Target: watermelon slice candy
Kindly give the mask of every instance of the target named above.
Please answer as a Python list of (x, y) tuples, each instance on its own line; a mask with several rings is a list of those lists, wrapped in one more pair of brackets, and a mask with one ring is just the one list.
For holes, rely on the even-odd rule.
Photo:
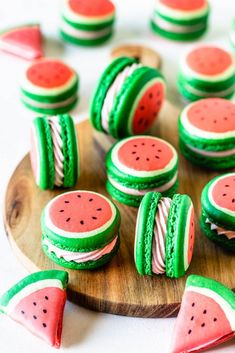
[(20, 57), (29, 60), (37, 59), (43, 56), (42, 49), (42, 37), (39, 25), (34, 24), (32, 25), (26, 25), (18, 27), (13, 28), (3, 32), (0, 35), (0, 49), (9, 53)]
[(235, 317), (234, 313), (235, 305), (235, 294), (230, 290), (219, 283), (213, 280), (199, 276), (192, 275), (187, 278), (186, 287), (182, 300), (181, 307), (176, 323), (172, 348), (171, 352), (174, 353), (199, 352), (224, 342), (233, 337), (234, 337), (235, 323)]

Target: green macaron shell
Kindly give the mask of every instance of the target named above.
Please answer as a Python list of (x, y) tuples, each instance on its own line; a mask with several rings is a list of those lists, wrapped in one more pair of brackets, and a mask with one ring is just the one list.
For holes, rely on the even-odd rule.
[(104, 101), (107, 93), (110, 87), (117, 76), (126, 66), (129, 66), (137, 62), (137, 60), (133, 58), (121, 57), (116, 59), (106, 68), (101, 77), (97, 85), (92, 98), (90, 108), (90, 117), (92, 125), (99, 131), (104, 131), (102, 124), (101, 117), (101, 113)]
[(120, 246), (120, 238), (118, 235), (118, 239), (115, 245), (115, 246), (111, 252), (102, 256), (101, 258), (97, 260), (78, 263), (74, 261), (67, 261), (62, 258), (58, 258), (53, 252), (49, 252), (47, 247), (48, 246), (44, 245), (42, 247), (46, 255), (54, 262), (63, 267), (64, 267), (76, 270), (92, 270), (102, 266), (109, 262), (112, 258), (118, 251)]
[(109, 33), (101, 37), (94, 39), (82, 39), (74, 37), (66, 33), (62, 30), (60, 30), (60, 35), (62, 39), (66, 41), (76, 45), (89, 46), (95, 46), (100, 45), (107, 41), (111, 37), (113, 33), (112, 28), (111, 28)]
[[(215, 182), (224, 176), (230, 175), (230, 173), (227, 174), (221, 175), (220, 175), (214, 178), (208, 183), (205, 186), (202, 192), (201, 199), (202, 209), (208, 216), (208, 218), (216, 224), (223, 228), (231, 230), (235, 230), (235, 217), (224, 212), (221, 209), (217, 208), (215, 204), (211, 202), (208, 195), (211, 190), (211, 188)], [(235, 178), (235, 173), (234, 176)]]
[(149, 82), (155, 78), (161, 78), (163, 83), (164, 83), (163, 77), (161, 75), (157, 70), (149, 67), (144, 66), (137, 69), (128, 77), (127, 77), (115, 98), (110, 114), (108, 123), (109, 127), (109, 132), (113, 137), (118, 138), (122, 138), (130, 135), (130, 132), (128, 130), (128, 121), (127, 117), (129, 116), (135, 101), (138, 94), (145, 85)]
[(209, 7), (208, 10), (202, 15), (189, 19), (183, 19), (170, 17), (163, 13), (157, 9), (155, 10), (153, 15), (154, 17), (156, 16), (161, 18), (170, 23), (175, 24), (188, 26), (197, 24), (202, 23), (206, 23), (208, 19), (209, 13)]
[(39, 282), (39, 281), (44, 280), (56, 279), (60, 281), (64, 289), (67, 287), (68, 279), (68, 273), (64, 271), (54, 270), (46, 270), (48, 271), (44, 271), (36, 272), (24, 278), (7, 291), (7, 292), (0, 297), (0, 312), (5, 313), (4, 306), (5, 308), (7, 307), (10, 300), (17, 294), (26, 287), (31, 284)]
[(40, 170), (40, 174), (39, 178), (38, 185), (41, 189), (53, 189), (54, 185), (55, 174), (54, 167), (54, 161), (53, 144), (51, 135), (50, 126), (46, 117), (41, 117), (43, 118), (38, 118), (34, 119), (33, 124), (35, 129), (36, 137), (35, 135), (39, 156)]
[(85, 232), (83, 237), (79, 238), (74, 238), (64, 237), (58, 234), (53, 231), (46, 225), (45, 218), (45, 208), (42, 213), (41, 220), (41, 227), (43, 236), (48, 238), (53, 245), (62, 249), (65, 249), (69, 251), (89, 252), (103, 247), (112, 241), (117, 234), (118, 234), (121, 220), (120, 215), (118, 208), (114, 205), (116, 212), (115, 217), (113, 221), (107, 228), (100, 232), (88, 237), (87, 238)]
[(78, 101), (78, 97), (75, 97), (74, 101), (71, 103), (62, 107), (54, 108), (40, 108), (31, 104), (24, 100), (24, 99), (23, 95), (21, 99), (22, 102), (25, 106), (26, 107), (31, 110), (41, 114), (51, 115), (55, 115), (62, 114), (66, 113), (70, 111), (74, 108)]
[[(209, 217), (209, 216), (203, 209), (202, 212), (200, 219), (200, 224), (201, 228), (206, 236), (212, 241), (226, 250), (229, 251), (235, 252), (235, 239), (229, 239), (224, 235), (222, 234), (218, 235), (216, 231), (217, 230), (211, 230), (210, 225), (211, 224), (206, 223), (206, 221)], [(216, 225), (220, 226), (219, 224)]]
[(184, 275), (186, 271), (184, 267), (184, 244), (185, 228), (187, 223), (185, 218), (188, 216), (188, 212), (192, 203), (190, 197), (186, 195), (175, 194), (172, 199), (170, 210), (167, 223), (166, 248), (166, 276), (174, 278), (178, 278)]
[(168, 39), (173, 40), (184, 41), (188, 41), (197, 39), (203, 35), (205, 33), (207, 29), (207, 25), (205, 23), (205, 27), (201, 29), (194, 32), (186, 33), (179, 33), (168, 31), (162, 29), (158, 26), (152, 20), (150, 23), (151, 28), (153, 31), (154, 32)]
[(182, 138), (179, 141), (179, 145), (181, 153), (185, 156), (184, 157), (193, 163), (197, 165), (201, 166), (206, 169), (217, 170), (227, 169), (235, 167), (235, 153), (233, 156), (221, 157), (213, 157), (203, 156), (189, 149)]
[(114, 24), (115, 20), (115, 16), (114, 16), (110, 19), (102, 22), (96, 23), (92, 23), (92, 24), (88, 22), (87, 23), (83, 22), (73, 22), (65, 16), (62, 16), (62, 21), (66, 22), (68, 24), (72, 27), (76, 29), (88, 31), (97, 31), (110, 27)]
[(64, 171), (64, 175), (63, 186), (66, 187), (71, 187), (75, 185), (78, 177), (78, 152), (76, 134), (75, 127), (71, 117), (68, 115), (59, 115), (59, 120), (61, 128), (61, 135), (63, 143), (62, 144), (62, 150), (64, 158), (64, 163), (63, 167)]
[(216, 81), (210, 81), (209, 76), (207, 81), (206, 77), (205, 79), (200, 79), (196, 78), (192, 75), (186, 75), (182, 69), (181, 70), (178, 77), (178, 81), (179, 83), (180, 81), (183, 86), (186, 84), (190, 86), (203, 92), (214, 94), (212, 93), (218, 93), (220, 92), (228, 89), (234, 87), (235, 83), (235, 75), (233, 74), (229, 77), (228, 78)]
[(135, 263), (137, 270), (140, 275), (152, 275), (152, 241), (154, 229), (155, 219), (158, 203), (162, 195), (159, 193), (153, 192), (149, 192), (143, 198), (139, 208), (136, 227), (135, 240)]

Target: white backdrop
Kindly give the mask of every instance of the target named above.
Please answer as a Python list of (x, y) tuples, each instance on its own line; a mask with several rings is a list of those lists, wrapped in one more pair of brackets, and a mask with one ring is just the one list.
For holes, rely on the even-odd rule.
[[(146, 44), (153, 47), (161, 53), (163, 60), (163, 71), (168, 82), (168, 98), (180, 105), (180, 98), (176, 90), (175, 82), (180, 55), (192, 44), (177, 43), (164, 40), (151, 34), (148, 26), (148, 22), (153, 4), (152, 0), (116, 0), (118, 11), (118, 17), (115, 37), (105, 45), (97, 48), (83, 48), (65, 45), (59, 40), (57, 30), (59, 15), (59, 0), (0, 0), (0, 30), (17, 23), (31, 22), (40, 22), (46, 38), (45, 51), (46, 56), (53, 56), (62, 58), (74, 67), (80, 75), (81, 81), (81, 102), (72, 114), (78, 121), (87, 117), (87, 109), (90, 95), (96, 81), (109, 60), (110, 48), (122, 42), (134, 42)], [(62, 345), (61, 352), (98, 353), (136, 353), (145, 351), (149, 353), (164, 353), (168, 352), (175, 319), (144, 319), (130, 318), (98, 313), (67, 303), (65, 313)], [(19, 101), (19, 88), (18, 81), (27, 64), (25, 61), (0, 53), (0, 106), (1, 114), (0, 147), (0, 184), (1, 212), (4, 194), (8, 179), (18, 162), (29, 149), (29, 126), (34, 114), (26, 110)], [(0, 353), (47, 353), (55, 351), (30, 334), (23, 328), (4, 316), (0, 316)], [(235, 5), (234, 0), (211, 0), (212, 12), (210, 22), (210, 30), (201, 41), (211, 43), (218, 43), (229, 49), (228, 32), (232, 17), (235, 13)], [(0, 220), (0, 292), (4, 292), (16, 281), (26, 275), (26, 271), (14, 256), (10, 248), (6, 238), (2, 220)], [(234, 341), (211, 351), (231, 353), (235, 350)]]

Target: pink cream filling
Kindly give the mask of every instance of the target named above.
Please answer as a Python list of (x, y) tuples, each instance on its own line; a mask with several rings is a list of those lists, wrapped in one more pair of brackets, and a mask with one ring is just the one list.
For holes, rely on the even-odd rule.
[(158, 204), (157, 212), (155, 218), (154, 232), (153, 236), (152, 247), (152, 272), (156, 274), (161, 274), (165, 273), (165, 249), (166, 245), (165, 244), (166, 240), (167, 224), (168, 217), (172, 200), (169, 198), (161, 198)]
[(225, 228), (220, 227), (213, 223), (207, 218), (206, 221), (206, 223), (210, 224), (210, 226), (211, 230), (215, 230), (216, 231), (218, 235), (222, 235), (226, 236), (229, 240), (235, 238), (235, 231), (231, 230), (223, 229)]
[(58, 258), (63, 258), (64, 260), (69, 262), (72, 261), (79, 263), (91, 261), (95, 261), (99, 259), (103, 256), (111, 252), (114, 248), (118, 239), (117, 235), (112, 241), (103, 248), (88, 252), (77, 252), (67, 251), (59, 248), (50, 243), (48, 239), (44, 237), (43, 244), (47, 246), (49, 252), (53, 252)]

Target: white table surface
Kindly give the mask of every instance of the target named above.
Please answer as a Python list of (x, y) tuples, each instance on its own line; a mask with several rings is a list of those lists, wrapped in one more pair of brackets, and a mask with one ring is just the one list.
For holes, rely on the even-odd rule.
[[(59, 14), (59, 0), (0, 0), (0, 29), (18, 23), (31, 22), (40, 22), (46, 38), (45, 51), (47, 56), (60, 57), (72, 65), (79, 72), (81, 79), (81, 102), (72, 114), (77, 121), (84, 119), (87, 115), (88, 102), (94, 85), (103, 69), (108, 64), (110, 48), (122, 42), (141, 43), (151, 46), (160, 52), (163, 58), (163, 70), (169, 85), (168, 98), (180, 101), (175, 85), (175, 81), (179, 59), (182, 53), (192, 44), (176, 43), (152, 36), (148, 27), (148, 22), (153, 2), (149, 0), (115, 0), (118, 7), (118, 18), (115, 37), (104, 46), (96, 48), (82, 48), (64, 44), (59, 40), (57, 29)], [(169, 345), (173, 330), (175, 319), (144, 319), (123, 317), (93, 312), (67, 302), (65, 310), (61, 352), (98, 353), (136, 353), (141, 352), (156, 353), (164, 353), (169, 351)], [(0, 53), (0, 118), (1, 122), (0, 139), (0, 180), (1, 214), (4, 194), (9, 177), (17, 164), (29, 148), (29, 128), (31, 120), (35, 115), (24, 108), (19, 101), (19, 87), (18, 82), (21, 75), (28, 63), (12, 56)], [(0, 353), (47, 353), (55, 351), (43, 342), (31, 335), (22, 327), (4, 316), (0, 316)], [(210, 30), (201, 41), (211, 43), (217, 43), (229, 49), (228, 32), (232, 17), (235, 13), (235, 5), (234, 0), (211, 0), (212, 10), (210, 21)], [(0, 292), (4, 292), (13, 284), (27, 274), (10, 249), (1, 219), (0, 224)], [(235, 349), (235, 340), (229, 343), (210, 351), (232, 353)]]

